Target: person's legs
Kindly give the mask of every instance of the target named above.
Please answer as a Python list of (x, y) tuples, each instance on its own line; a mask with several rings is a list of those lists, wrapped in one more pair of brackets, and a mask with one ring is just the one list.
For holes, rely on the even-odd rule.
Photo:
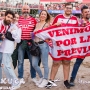
[(41, 50), (41, 61), (43, 65), (44, 69), (44, 79), (48, 79), (49, 69), (48, 65), (48, 61), (49, 49), (49, 45), (48, 47), (47, 43), (44, 43), (39, 45)]
[(47, 80), (48, 80), (49, 71), (48, 62), (49, 48), (49, 47), (45, 41), (43, 44), (39, 44), (39, 46), (41, 50), (41, 61), (43, 65), (44, 69), (44, 76), (42, 82), (38, 87), (45, 87), (48, 82)]
[(16, 76), (14, 71), (11, 66), (12, 61), (11, 54), (9, 53), (3, 53), (2, 56), (2, 63), (3, 67), (2, 67), (4, 71), (7, 78), (9, 84), (11, 84), (11, 88), (18, 89), (20, 87), (20, 83), (17, 77)]
[(70, 60), (62, 60), (63, 67), (64, 79), (64, 84), (69, 90), (70, 86), (70, 85), (68, 81), (70, 70)]
[(32, 57), (29, 51), (27, 51), (27, 53), (30, 63), (30, 71), (32, 80), (34, 78), (36, 78), (36, 72), (33, 66), (32, 65)]
[(2, 61), (3, 69), (7, 78), (9, 81), (17, 79), (16, 75), (15, 75), (14, 71), (11, 66), (12, 61), (11, 56), (11, 54), (9, 53), (3, 53), (2, 56), (3, 54), (2, 59)]
[(59, 67), (61, 63), (61, 61), (53, 61), (53, 62), (50, 75), (50, 80), (54, 81), (52, 80), (54, 80), (57, 73)]
[(70, 60), (62, 60), (63, 68), (64, 77), (64, 81), (68, 80), (70, 71)]
[(39, 67), (41, 64), (41, 59), (40, 57), (38, 64)]
[(71, 74), (70, 83), (73, 87), (74, 85), (74, 81), (75, 79), (80, 66), (84, 59), (78, 58), (77, 58), (75, 63), (73, 67), (72, 73)]
[(46, 88), (51, 88), (53, 86), (57, 86), (54, 82), (55, 77), (57, 73), (59, 67), (61, 63), (61, 61), (53, 61), (53, 62), (50, 74), (50, 81), (49, 79), (47, 86), (46, 84)]
[(0, 51), (0, 81), (1, 83), (2, 75), (2, 69), (1, 65), (2, 61), (2, 53)]
[(38, 65), (39, 59), (40, 58), (36, 56), (32, 56), (32, 65), (34, 69), (35, 69), (38, 74), (40, 78), (44, 78), (43, 77), (40, 67)]
[(25, 50), (22, 49), (21, 44), (18, 49), (18, 78), (21, 78), (19, 79), (23, 78), (23, 71), (24, 73), (23, 68), (24, 60), (24, 56)]

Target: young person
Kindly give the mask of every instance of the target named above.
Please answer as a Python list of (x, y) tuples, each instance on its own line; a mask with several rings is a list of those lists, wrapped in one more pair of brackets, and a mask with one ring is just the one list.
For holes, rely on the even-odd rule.
[[(89, 24), (90, 15), (90, 11), (87, 5), (86, 7), (85, 4), (81, 9), (82, 15), (82, 19), (80, 21), (80, 26), (83, 26), (84, 27)], [(70, 82), (71, 86), (72, 86), (76, 85), (74, 83), (78, 70), (84, 59), (85, 58), (81, 59), (83, 58), (77, 58), (75, 63), (73, 67), (73, 69), (71, 75)]]
[[(60, 25), (62, 27), (77, 27), (79, 23), (78, 24), (78, 20), (77, 17), (72, 15), (73, 5), (70, 3), (66, 3), (65, 5), (64, 14), (60, 14), (56, 16), (54, 20), (52, 25), (58, 25), (56, 26)], [(59, 66), (60, 68), (61, 62), (63, 64), (63, 68), (64, 78), (64, 84), (67, 89), (70, 89), (70, 85), (68, 81), (69, 77), (70, 67), (70, 60), (59, 60), (57, 61), (53, 60), (53, 62), (50, 75), (50, 80), (47, 85), (46, 88), (48, 88), (54, 85), (55, 85), (54, 80), (57, 73)]]
[[(24, 69), (23, 71), (24, 65), (24, 59), (25, 53), (27, 53), (30, 63), (30, 67), (31, 77), (33, 82), (37, 82), (35, 81), (36, 79), (35, 80), (36, 76), (36, 72), (32, 65), (32, 58), (30, 53), (29, 50), (25, 49), (22, 48), (22, 43), (23, 41), (28, 41), (27, 42), (31, 39), (30, 33), (33, 32), (34, 29), (36, 25), (36, 21), (35, 18), (34, 18), (30, 16), (29, 15), (30, 11), (30, 7), (28, 5), (24, 5), (22, 8), (22, 14), (19, 18), (19, 19), (18, 23), (22, 31), (21, 38), (21, 40), (22, 42), (19, 43), (21, 43), (18, 48), (18, 77), (20, 80), (20, 82), (24, 84), (25, 82), (24, 77), (23, 79)], [(26, 48), (30, 47), (28, 45), (27, 44)]]
[[(32, 56), (32, 65), (38, 74), (40, 78), (39, 82), (38, 82), (35, 84), (39, 86), (37, 87), (41, 87), (41, 88), (46, 86), (46, 85), (48, 82), (48, 76), (49, 72), (48, 61), (49, 47), (47, 43), (40, 38), (35, 36), (34, 42), (35, 41), (39, 46), (41, 51), (41, 55), (39, 56)], [(36, 24), (36, 28), (35, 28), (34, 32), (41, 29), (43, 30), (45, 28), (50, 26), (50, 16), (46, 10), (42, 10), (40, 13), (39, 17), (40, 21)], [(38, 67), (38, 63), (40, 59), (41, 57), (41, 61), (43, 65), (44, 69), (44, 75), (43, 75), (41, 70), (39, 66)]]
[[(14, 50), (14, 47), (15, 43), (14, 45), (15, 42), (19, 43), (21, 40), (21, 31), (16, 25), (12, 23), (15, 15), (14, 15), (13, 11), (8, 10), (8, 11), (5, 12), (5, 20), (4, 18), (1, 22), (1, 26), (0, 24), (1, 28), (0, 33), (2, 34), (1, 39), (2, 39), (2, 43), (0, 48), (0, 52), (2, 55), (2, 64), (1, 65), (5, 73), (8, 83), (10, 83), (12, 86), (12, 88), (16, 89), (20, 87), (20, 84), (18, 79), (13, 70), (11, 66), (12, 60), (11, 56)], [(9, 32), (11, 36), (9, 39), (6, 35), (7, 32)], [(17, 82), (17, 83), (14, 82), (18, 81)]]

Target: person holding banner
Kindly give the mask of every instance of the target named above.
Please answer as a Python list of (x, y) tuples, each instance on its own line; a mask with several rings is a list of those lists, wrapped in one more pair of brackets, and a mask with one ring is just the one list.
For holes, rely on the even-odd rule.
[[(81, 9), (82, 15), (82, 19), (80, 21), (80, 26), (83, 26), (84, 27), (89, 24), (90, 12), (89, 8), (87, 8), (89, 7), (84, 5)], [(70, 85), (72, 86), (76, 85), (74, 83), (78, 70), (84, 59), (80, 58), (77, 58), (72, 71), (70, 81)]]
[[(41, 87), (45, 87), (48, 82), (48, 78), (49, 72), (48, 62), (49, 48), (48, 44), (42, 39), (38, 37), (35, 36), (34, 40), (38, 45), (40, 48), (41, 52), (40, 56), (33, 56), (32, 54), (32, 65), (38, 74), (40, 78), (38, 82), (36, 83), (35, 83), (38, 87), (43, 88)], [(50, 26), (50, 16), (46, 10), (43, 10), (41, 11), (39, 16), (40, 20), (36, 25), (36, 27), (34, 31), (35, 33), (36, 31), (41, 29), (42, 31), (45, 27), (46, 28)], [(43, 75), (41, 70), (39, 66), (38, 67), (38, 63), (40, 59), (41, 57), (41, 61), (43, 65), (44, 69), (44, 75)]]
[[(77, 17), (72, 15), (73, 5), (70, 3), (66, 3), (65, 6), (64, 12), (65, 10), (64, 14), (60, 14), (56, 16), (54, 20), (52, 25), (56, 25), (62, 27), (77, 27), (79, 25)], [(50, 88), (52, 86), (56, 86), (54, 80), (57, 73), (59, 67), (61, 63), (63, 64), (63, 68), (64, 78), (64, 84), (67, 89), (70, 89), (71, 86), (68, 81), (70, 69), (70, 60), (53, 60), (53, 62), (50, 75), (50, 81), (49, 79), (47, 86), (46, 84), (46, 88)]]

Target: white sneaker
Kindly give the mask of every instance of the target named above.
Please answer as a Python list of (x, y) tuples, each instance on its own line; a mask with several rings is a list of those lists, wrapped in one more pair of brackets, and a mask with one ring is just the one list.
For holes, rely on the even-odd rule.
[(43, 78), (40, 78), (38, 82), (36, 84), (37, 86), (41, 84), (43, 80)]
[(42, 88), (46, 86), (48, 82), (49, 81), (45, 79), (44, 78), (42, 82), (39, 86), (38, 84), (38, 87)]
[(25, 84), (25, 81), (22, 77), (20, 80), (20, 84)]
[(19, 88), (20, 88), (21, 83), (20, 85), (20, 83), (14, 86), (13, 84), (10, 89), (11, 90), (15, 90)]
[(38, 80), (35, 78), (30, 79), (36, 84), (37, 82), (38, 84)]

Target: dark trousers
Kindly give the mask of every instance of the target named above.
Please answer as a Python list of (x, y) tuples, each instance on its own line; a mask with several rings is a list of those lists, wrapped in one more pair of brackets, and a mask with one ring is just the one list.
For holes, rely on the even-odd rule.
[(80, 66), (84, 59), (78, 58), (77, 58), (75, 63), (71, 74), (71, 78), (75, 79)]

